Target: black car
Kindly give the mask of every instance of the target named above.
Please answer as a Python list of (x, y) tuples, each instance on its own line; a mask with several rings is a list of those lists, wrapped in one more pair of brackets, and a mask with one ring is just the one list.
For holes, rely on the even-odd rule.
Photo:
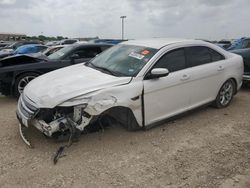
[(61, 49), (47, 57), (45, 56), (20, 55), (5, 58), (0, 61), (0, 92), (4, 95), (11, 95), (17, 97), (21, 94), (24, 88), (31, 80), (40, 75), (54, 70), (75, 64), (88, 61), (94, 57), (98, 54), (112, 46), (111, 44), (74, 44)]
[(250, 48), (247, 48), (243, 49), (232, 50), (229, 52), (235, 53), (242, 56), (243, 58), (244, 64), (244, 68), (243, 83), (249, 85), (250, 83)]

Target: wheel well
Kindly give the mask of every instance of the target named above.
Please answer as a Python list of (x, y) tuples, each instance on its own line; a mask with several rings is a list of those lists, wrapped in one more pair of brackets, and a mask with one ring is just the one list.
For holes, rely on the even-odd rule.
[(41, 73), (39, 72), (34, 71), (30, 71), (28, 72), (23, 72), (15, 75), (15, 77), (13, 77), (11, 88), (11, 93), (14, 94), (14, 88), (16, 80), (22, 75), (30, 73), (35, 74), (41, 75)]
[(237, 88), (238, 88), (237, 82), (235, 78), (232, 78), (228, 79), (233, 81), (235, 85), (235, 89), (234, 94), (238, 93), (237, 92)]
[(113, 107), (105, 111), (101, 114), (100, 113), (99, 117), (107, 116), (105, 117), (110, 117), (115, 120), (125, 128), (129, 131), (132, 131), (140, 129), (140, 127), (134, 115), (134, 114), (131, 109), (127, 107), (117, 106), (115, 107)]
[(15, 80), (22, 75), (30, 73), (36, 74), (40, 75), (42, 73), (35, 71), (31, 71), (27, 72), (23, 72), (16, 75), (15, 76), (14, 80)]

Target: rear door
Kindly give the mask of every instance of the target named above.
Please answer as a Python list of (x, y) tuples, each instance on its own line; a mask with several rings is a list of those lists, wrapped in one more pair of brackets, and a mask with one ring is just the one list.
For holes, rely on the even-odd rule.
[(219, 88), (221, 87), (224, 75), (224, 71), (226, 67), (225, 57), (214, 50), (207, 47), (201, 46), (195, 46), (193, 47), (189, 47), (185, 48), (187, 59), (188, 66), (190, 77), (190, 88), (192, 88), (192, 92), (190, 104), (190, 108), (196, 107), (214, 100), (216, 98)]

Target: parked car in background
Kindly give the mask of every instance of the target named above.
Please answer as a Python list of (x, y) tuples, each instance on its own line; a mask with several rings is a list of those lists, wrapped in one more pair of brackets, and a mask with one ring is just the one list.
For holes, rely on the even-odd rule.
[(102, 43), (115, 44), (113, 45), (121, 43), (122, 42), (127, 41), (128, 40), (114, 39), (95, 39), (88, 42), (97, 43)]
[(214, 44), (224, 49), (226, 49), (231, 46), (231, 41), (227, 40), (223, 40), (219, 41), (214, 43)]
[(87, 41), (79, 41), (74, 44), (85, 44), (90, 42)]
[(4, 52), (0, 53), (0, 59), (9, 56), (20, 54), (26, 54), (35, 53), (42, 52), (48, 48), (47, 46), (39, 44), (27, 44), (29, 45), (24, 45), (17, 48), (15, 51), (11, 52)]
[(244, 48), (246, 49), (241, 49), (231, 50), (230, 52), (240, 55), (243, 57), (244, 65), (244, 73), (243, 78), (244, 84), (249, 85), (250, 83), (250, 48)]
[(11, 57), (7, 57), (1, 60), (0, 61), (0, 92), (4, 95), (12, 95), (18, 97), (23, 90), (26, 85), (33, 79), (40, 75), (51, 71), (57, 69), (79, 63), (88, 61), (94, 57), (98, 54), (112, 46), (113, 45), (107, 44), (74, 44), (76, 45), (71, 45), (61, 49), (54, 53), (53, 53), (47, 57), (39, 55), (19, 55)]
[(49, 137), (61, 135), (68, 133), (73, 137), (78, 133), (84, 131), (87, 126), (92, 126), (96, 123), (103, 124), (104, 121), (111, 117), (128, 130), (136, 130), (142, 128), (147, 128), (175, 115), (185, 112), (208, 103), (212, 103), (218, 108), (223, 108), (228, 106), (236, 93), (240, 88), (242, 83), (243, 63), (242, 58), (238, 55), (230, 53), (210, 43), (194, 40), (172, 39), (153, 39), (149, 40), (131, 40), (115, 46), (109, 49), (85, 64), (80, 64), (54, 71), (32, 80), (25, 88), (18, 101), (17, 114), (20, 124), (19, 131), (26, 144), (31, 144), (25, 138), (23, 131), (25, 127), (33, 126)]
[(47, 46), (39, 44), (27, 44), (29, 45), (24, 45), (17, 48), (14, 52), (14, 54), (24, 54), (35, 53), (42, 52), (48, 48)]
[(0, 49), (1, 50), (5, 52), (12, 52), (18, 48), (18, 47), (29, 44), (41, 44), (40, 42), (36, 41), (18, 41), (20, 42), (15, 42), (7, 46)]
[(234, 40), (231, 46), (226, 49), (228, 50), (237, 50), (241, 49), (250, 48), (250, 38), (243, 37), (243, 38), (238, 39)]
[(46, 42), (45, 45), (48, 46), (52, 46), (57, 45), (58, 41), (48, 41), (50, 42)]
[(9, 46), (9, 45), (13, 43), (9, 41), (0, 41), (0, 50), (5, 47)]
[(56, 44), (59, 45), (66, 45), (73, 44), (79, 41), (78, 39), (65, 39), (60, 41)]

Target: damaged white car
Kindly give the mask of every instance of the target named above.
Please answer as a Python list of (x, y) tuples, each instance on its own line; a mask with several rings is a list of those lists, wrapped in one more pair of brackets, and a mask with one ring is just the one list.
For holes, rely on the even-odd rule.
[(23, 131), (24, 127), (34, 126), (43, 133), (49, 137), (69, 134), (77, 134), (93, 124), (102, 121), (103, 117), (110, 117), (129, 130), (136, 130), (142, 128), (149, 127), (168, 118), (195, 108), (208, 103), (212, 103), (219, 108), (225, 107), (229, 105), (233, 97), (242, 85), (243, 62), (240, 56), (227, 52), (220, 48), (212, 44), (206, 42), (195, 40), (163, 39), (152, 39), (148, 40), (135, 40), (124, 42), (109, 49), (93, 59), (89, 62), (75, 65), (54, 71), (36, 78), (27, 85), (18, 101), (17, 116), (20, 123), (20, 133), (25, 142), (30, 145), (29, 141), (24, 138)]

